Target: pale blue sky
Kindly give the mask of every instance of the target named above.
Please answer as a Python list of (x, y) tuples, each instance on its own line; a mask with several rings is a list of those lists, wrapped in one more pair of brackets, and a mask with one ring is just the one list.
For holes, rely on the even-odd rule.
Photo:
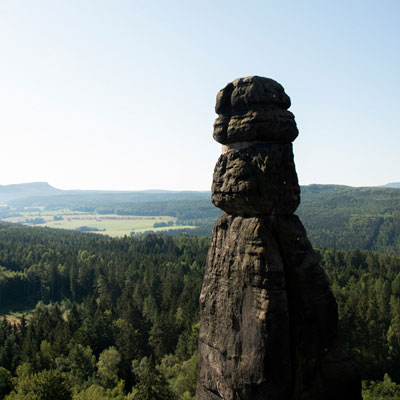
[(220, 145), (211, 139), (216, 93), (230, 81), (241, 76), (258, 75), (273, 78), (282, 84), (292, 100), (291, 111), (295, 114), (300, 134), (293, 147), (300, 184), (331, 183), (359, 186), (377, 185), (400, 180), (400, 111), (400, 1), (306, 1), (235, 1), (35, 0), (0, 0), (0, 130), (1, 134), (0, 185), (44, 180), (59, 188), (140, 190), (148, 188), (210, 190), (213, 168), (220, 152)]

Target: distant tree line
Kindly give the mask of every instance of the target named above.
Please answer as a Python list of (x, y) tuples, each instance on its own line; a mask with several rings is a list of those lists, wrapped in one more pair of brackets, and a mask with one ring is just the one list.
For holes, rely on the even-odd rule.
[[(198, 302), (209, 239), (202, 237), (152, 235), (136, 238), (115, 239), (98, 235), (68, 231), (0, 224), (0, 307), (5, 312), (19, 305), (29, 305), (39, 302), (34, 311), (17, 323), (3, 318), (0, 323), (0, 397), (10, 392), (8, 399), (35, 399), (32, 394), (39, 390), (55, 391), (66, 399), (193, 399), (196, 382), (197, 354), (197, 338), (199, 323)], [(400, 256), (360, 250), (318, 250), (321, 263), (329, 278), (338, 303), (341, 335), (345, 347), (356, 364), (364, 381), (364, 394), (367, 399), (392, 399), (400, 396), (400, 360)]]
[[(392, 188), (358, 188), (336, 185), (310, 185), (301, 187), (301, 203), (296, 213), (300, 216), (307, 230), (310, 239), (314, 247), (351, 250), (355, 248), (395, 254), (400, 254), (400, 190)], [(44, 207), (46, 211), (65, 209), (76, 211), (105, 214), (149, 216), (171, 216), (177, 218), (176, 225), (194, 225), (194, 230), (184, 230), (178, 232), (193, 235), (210, 235), (216, 220), (222, 211), (211, 205), (210, 193), (200, 192), (153, 193), (149, 192), (125, 193), (105, 193), (97, 193), (75, 194), (40, 197), (11, 201), (7, 207), (0, 207), (0, 218), (18, 215), (18, 211), (25, 211), (25, 207)], [(178, 235), (177, 231), (170, 230), (170, 235)]]

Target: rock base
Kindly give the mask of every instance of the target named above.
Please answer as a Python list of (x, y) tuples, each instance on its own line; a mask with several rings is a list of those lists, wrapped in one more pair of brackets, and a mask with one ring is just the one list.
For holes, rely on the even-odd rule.
[(199, 368), (197, 400), (236, 400), (240, 399), (297, 400), (359, 400), (361, 391), (358, 374), (337, 340), (337, 307), (326, 277), (310, 244), (300, 220), (295, 216), (266, 216), (246, 217), (224, 214), (219, 219), (214, 229), (200, 301), (201, 305), (201, 320), (199, 342)]

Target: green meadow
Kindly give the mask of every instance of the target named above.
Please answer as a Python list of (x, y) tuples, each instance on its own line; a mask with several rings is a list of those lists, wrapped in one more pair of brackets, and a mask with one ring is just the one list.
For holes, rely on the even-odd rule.
[[(73, 213), (67, 210), (60, 210), (57, 212), (21, 212), (19, 216), (3, 219), (8, 222), (20, 223), (25, 225), (64, 229), (103, 234), (115, 237), (120, 237), (134, 233), (142, 233), (150, 230), (156, 232), (172, 229), (194, 228), (193, 226), (181, 225), (176, 225), (176, 218), (169, 216), (128, 216), (112, 214), (103, 215), (97, 214)], [(160, 224), (165, 226), (156, 226)]]

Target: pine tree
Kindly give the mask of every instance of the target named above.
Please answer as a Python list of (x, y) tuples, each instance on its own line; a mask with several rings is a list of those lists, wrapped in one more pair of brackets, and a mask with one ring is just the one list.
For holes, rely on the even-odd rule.
[(135, 387), (136, 391), (133, 400), (177, 400), (176, 397), (169, 387), (169, 386), (162, 373), (157, 370), (152, 360), (145, 357), (141, 360), (140, 364), (136, 361), (132, 362), (132, 367), (137, 379), (137, 383)]

